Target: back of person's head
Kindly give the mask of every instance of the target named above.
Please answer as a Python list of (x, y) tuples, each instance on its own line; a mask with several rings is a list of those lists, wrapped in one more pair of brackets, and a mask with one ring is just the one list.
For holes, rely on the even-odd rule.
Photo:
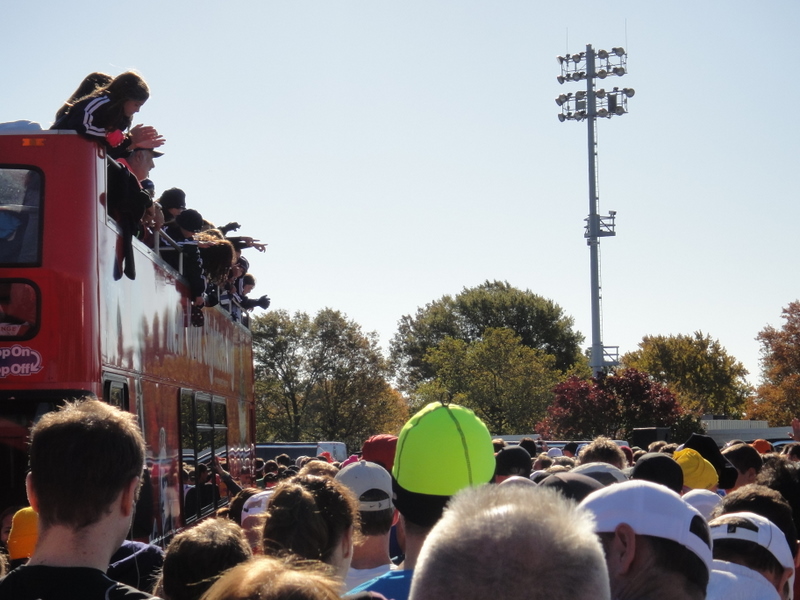
[[(235, 262), (235, 254), (232, 244), (226, 240), (218, 240), (211, 242), (207, 242), (199, 247), (199, 252), (203, 262), (203, 269), (211, 282), (220, 285), (226, 281), (229, 275), (231, 268)], [(187, 212), (185, 210), (179, 217)]]
[(262, 491), (259, 488), (247, 487), (238, 492), (231, 502), (229, 506), (228, 518), (240, 525), (242, 524), (242, 511), (245, 504), (248, 499)]
[(558, 456), (553, 459), (553, 465), (563, 466), (569, 469), (574, 468), (576, 464), (576, 460), (572, 457), (564, 456)]
[(394, 508), (392, 500), (392, 481), (391, 476), (381, 465), (362, 460), (349, 464), (337, 474), (335, 479), (350, 489), (358, 501), (361, 527), (361, 535), (366, 536), (378, 536), (388, 534), (394, 521)]
[(529, 437), (524, 437), (518, 442), (518, 446), (525, 449), (531, 457), (536, 456), (540, 453), (540, 449), (538, 445), (534, 439)]
[(197, 600), (223, 572), (251, 558), (251, 551), (241, 527), (232, 521), (225, 519), (208, 519), (175, 536), (166, 549), (161, 580), (157, 587), (157, 593), (167, 600)]
[(276, 456), (275, 461), (280, 465), (287, 467), (294, 465), (294, 461), (286, 454), (284, 453)]
[(495, 461), (490, 434), (485, 424), (470, 410), (460, 406), (435, 402), (428, 405), (418, 412), (404, 425), (397, 442), (397, 449), (392, 473), (396, 507), (408, 524), (416, 525), (422, 530), (429, 529), (440, 517), (445, 505), (451, 496), (462, 489), (490, 482), (494, 477)]
[(392, 472), (398, 439), (397, 436), (389, 434), (379, 434), (369, 437), (362, 445), (362, 449), (361, 458), (366, 461), (375, 463), (380, 465), (390, 472)]
[(511, 600), (600, 600), (610, 597), (608, 579), (602, 548), (592, 532), (592, 520), (589, 514), (554, 490), (526, 485), (504, 483), (465, 489), (454, 496), (444, 514), (427, 537), (415, 569), (410, 596), (411, 600), (454, 598), (465, 600), (496, 598)]
[(800, 443), (795, 443), (784, 444), (781, 450), (781, 454), (785, 456), (792, 461), (800, 461)]
[(741, 473), (745, 473), (752, 468), (757, 473), (762, 469), (763, 463), (761, 456), (756, 449), (749, 445), (744, 443), (727, 448), (722, 451), (723, 456)]
[(669, 443), (659, 448), (658, 452), (667, 454), (672, 455), (678, 449), (679, 445), (675, 443)]
[(647, 451), (655, 453), (660, 451), (663, 447), (667, 445), (667, 442), (663, 440), (659, 440), (650, 443), (647, 448)]
[(684, 486), (693, 489), (711, 489), (716, 487), (719, 482), (718, 474), (714, 466), (699, 453), (695, 450), (690, 448), (685, 449), (674, 452), (673, 457), (680, 467), (683, 473)]
[(132, 124), (132, 118), (126, 114), (124, 108), (127, 101), (147, 102), (150, 94), (149, 88), (143, 78), (135, 72), (127, 71), (115, 77), (103, 87), (98, 88), (86, 97), (93, 97), (105, 94), (109, 99), (107, 111), (109, 115), (109, 129), (127, 129)]
[(798, 470), (794, 463), (790, 462), (786, 457), (775, 454), (768, 454), (763, 457), (764, 464), (756, 479), (756, 483), (766, 486), (780, 493), (792, 508), (795, 526), (800, 532), (800, 482), (798, 478)]
[(235, 567), (222, 576), (203, 596), (202, 600), (338, 600), (340, 583), (333, 579), (325, 569), (313, 564), (290, 564), (273, 557), (259, 557)]
[(102, 88), (111, 82), (113, 78), (107, 74), (99, 72), (93, 72), (86, 76), (81, 82), (78, 87), (68, 99), (62, 107), (56, 112), (56, 120), (63, 116), (75, 102), (94, 93), (98, 89)]
[(544, 470), (550, 468), (554, 463), (554, 459), (546, 453), (542, 452), (537, 455), (532, 465), (532, 470)]
[(639, 458), (634, 466), (631, 475), (631, 479), (638, 479), (650, 481), (663, 485), (679, 494), (682, 492), (684, 480), (683, 472), (679, 464), (669, 455), (656, 452), (650, 452)]
[(174, 187), (166, 190), (160, 196), (158, 201), (164, 210), (173, 209), (182, 210), (186, 208), (186, 194), (182, 189)]
[(755, 449), (761, 454), (767, 454), (773, 452), (773, 445), (765, 439), (756, 439), (751, 445)]
[(250, 285), (255, 286), (256, 284), (256, 280), (255, 276), (250, 273), (245, 273), (242, 278), (243, 284), (244, 286)]
[(112, 102), (133, 100), (143, 102), (148, 101), (150, 94), (150, 90), (143, 78), (138, 74), (131, 71), (127, 71), (115, 77), (103, 87), (99, 89), (110, 96)]
[(798, 533), (793, 518), (791, 505), (787, 501), (780, 493), (763, 485), (755, 484), (748, 484), (726, 495), (712, 513), (710, 519), (714, 519), (725, 514), (745, 512), (754, 513), (764, 517), (776, 525), (783, 533), (793, 556), (797, 555), (798, 547)]
[[(782, 533), (775, 524), (762, 516), (747, 512), (724, 514), (709, 523), (714, 544), (713, 553), (714, 559), (738, 564), (759, 572), (772, 581), (778, 581), (786, 574), (786, 580), (794, 569), (794, 558)], [(781, 585), (778, 591), (783, 591)]]
[(492, 441), (493, 447), (495, 452), (498, 452), (507, 446), (506, 441), (502, 438), (494, 438)]
[(652, 566), (647, 573), (629, 573), (628, 577), (637, 577), (655, 587), (665, 580), (658, 575), (664, 575), (672, 581), (676, 576), (682, 579), (687, 590), (691, 590), (693, 596), (704, 597), (711, 569), (712, 559), (710, 534), (707, 523), (700, 513), (681, 499), (678, 494), (659, 484), (643, 480), (633, 480), (605, 487), (589, 495), (581, 502), (581, 506), (593, 513), (595, 520), (595, 531), (607, 547), (622, 524), (629, 527), (653, 557)]
[(278, 484), (268, 504), (263, 531), (263, 554), (279, 556), (290, 554), (309, 560), (318, 560), (329, 564), (342, 538), (352, 528), (358, 529), (358, 503), (348, 488), (333, 478), (313, 476), (298, 476)]
[(532, 467), (531, 456), (525, 449), (519, 446), (507, 446), (498, 451), (495, 455), (496, 465), (495, 476), (515, 476), (530, 477)]
[(58, 524), (78, 529), (91, 525), (105, 515), (114, 500), (136, 478), (142, 475), (145, 457), (145, 444), (135, 416), (95, 399), (67, 403), (57, 411), (45, 414), (31, 430), (30, 459), (31, 483), (37, 497), (40, 522), (43, 528)]
[(303, 466), (298, 474), (301, 476), (310, 475), (335, 478), (340, 469), (322, 459), (312, 458)]
[(591, 493), (603, 487), (603, 484), (596, 479), (579, 473), (568, 472), (564, 473), (554, 473), (549, 475), (540, 481), (538, 485), (542, 487), (549, 487), (555, 489), (565, 497), (575, 501), (580, 502)]
[(581, 450), (579, 457), (579, 462), (583, 464), (595, 462), (604, 462), (612, 465), (620, 469), (627, 468), (627, 460), (625, 455), (618, 445), (612, 440), (603, 436), (599, 436)]

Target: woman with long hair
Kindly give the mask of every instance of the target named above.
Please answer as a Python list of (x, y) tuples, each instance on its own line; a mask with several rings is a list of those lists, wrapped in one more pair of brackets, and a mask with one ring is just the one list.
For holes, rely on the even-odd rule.
[[(66, 112), (63, 106), (59, 111), (60, 116), (50, 129), (67, 129), (74, 130), (85, 137), (101, 143), (105, 146), (112, 157), (118, 158), (137, 148), (156, 148), (162, 146), (165, 141), (153, 127), (138, 125), (131, 129), (132, 119), (150, 97), (150, 90), (143, 78), (136, 73), (129, 71), (116, 76), (107, 83), (95, 88), (86, 95), (72, 102), (68, 101)], [(83, 87), (87, 79), (96, 74), (89, 74), (74, 95), (91, 86), (91, 81)]]
[(333, 478), (307, 475), (294, 477), (278, 485), (268, 504), (263, 532), (263, 551), (265, 555), (281, 556), (295, 556), (308, 560), (319, 561), (330, 566), (333, 574), (340, 579), (342, 586), (352, 559), (354, 537), (359, 527), (358, 503), (351, 491)]

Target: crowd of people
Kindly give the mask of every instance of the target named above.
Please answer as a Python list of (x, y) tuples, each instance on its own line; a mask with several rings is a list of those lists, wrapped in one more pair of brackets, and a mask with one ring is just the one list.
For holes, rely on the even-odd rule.
[(209, 467), (224, 483), (231, 501), (212, 517), (195, 522), (174, 536), (165, 550), (127, 539), (143, 471), (145, 446), (134, 416), (94, 399), (84, 399), (47, 414), (31, 429), (29, 507), (3, 513), (2, 534), (10, 563), (0, 585), (0, 600), (68, 599), (263, 600), (379, 599), (400, 600), (512, 598), (566, 600), (791, 599), (797, 584), (800, 487), (794, 443), (778, 454), (762, 439), (750, 445), (737, 440), (720, 449), (709, 437), (695, 433), (681, 445), (656, 442), (645, 448), (628, 448), (604, 437), (554, 448), (528, 437), (516, 444), (493, 438), (474, 412), (456, 405), (432, 403), (413, 416), (396, 436), (382, 433), (366, 440), (360, 451), (339, 464), (327, 455), (261, 461), (255, 487), (241, 487), (216, 459)]
[(258, 307), (266, 309), (271, 302), (265, 294), (257, 298), (249, 296), (256, 284), (256, 278), (249, 272), (249, 263), (242, 253), (250, 247), (264, 253), (266, 245), (251, 237), (230, 235), (241, 227), (235, 221), (219, 227), (203, 218), (199, 211), (186, 207), (186, 193), (179, 188), (172, 187), (157, 195), (150, 173), (166, 139), (152, 126), (133, 125), (133, 118), (150, 97), (149, 87), (139, 74), (128, 71), (115, 77), (97, 72), (89, 74), (59, 110), (51, 128), (73, 130), (103, 147), (108, 158), (107, 211), (119, 224), (123, 240), (123, 249), (120, 264), (122, 272), (132, 279), (136, 276), (132, 239), (138, 238), (160, 254), (167, 263), (184, 274), (188, 278), (193, 309), (192, 323), (199, 327), (203, 322), (202, 307), (219, 304), (230, 311), (234, 320), (241, 321), (245, 311)]

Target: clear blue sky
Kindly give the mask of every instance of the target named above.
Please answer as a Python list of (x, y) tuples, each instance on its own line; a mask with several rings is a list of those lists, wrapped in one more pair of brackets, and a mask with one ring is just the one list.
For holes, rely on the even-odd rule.
[(32, 119), (48, 127), (55, 111), (87, 72), (138, 69), (153, 93), (137, 120), (157, 127), (169, 140), (152, 176), (159, 191), (176, 185), (187, 191), (188, 203), (216, 223), (239, 220), (245, 233), (269, 242), (267, 254), (249, 253), (252, 269), (276, 308), (313, 313), (326, 306), (341, 310), (388, 345), (400, 317), (437, 298), (493, 278), (556, 300), (590, 342), (589, 255), (583, 236), (583, 219), (588, 214), (586, 124), (558, 122), (555, 96), (580, 85), (558, 86), (556, 54), (623, 45), (629, 51), (629, 75), (610, 83), (637, 89), (628, 115), (599, 123), (601, 213), (617, 210), (617, 237), (602, 241), (604, 342), (629, 352), (646, 334), (710, 333), (750, 370), (753, 383), (759, 378), (757, 333), (767, 324), (780, 325), (780, 308), (797, 298), (798, 140), (796, 55), (800, 5), (797, 1), (547, 2), (502, 0), (207, 2), (6, 2), (0, 27), (0, 121)]

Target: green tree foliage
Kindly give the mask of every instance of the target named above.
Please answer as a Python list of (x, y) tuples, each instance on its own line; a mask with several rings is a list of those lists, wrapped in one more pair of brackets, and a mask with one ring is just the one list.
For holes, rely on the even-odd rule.
[(756, 396), (748, 405), (747, 416), (753, 419), (764, 419), (769, 421), (770, 426), (782, 426), (791, 423), (792, 419), (800, 415), (800, 301), (794, 301), (782, 310), (783, 326), (779, 329), (769, 326), (765, 327), (756, 338), (761, 343), (761, 383), (757, 389)]
[(684, 411), (679, 404), (676, 397), (668, 387), (651, 379), (646, 373), (630, 368), (588, 380), (572, 377), (555, 387), (555, 400), (547, 409), (547, 417), (537, 426), (536, 431), (548, 439), (591, 439), (601, 434), (614, 439), (628, 439), (634, 428), (659, 426), (664, 427), (686, 426)]
[(436, 374), (436, 363), (425, 360), (428, 351), (438, 345), (447, 337), (468, 343), (480, 340), (488, 328), (508, 328), (518, 336), (524, 346), (540, 350), (555, 357), (555, 367), (564, 372), (577, 364), (585, 364), (585, 359), (579, 351), (584, 336), (573, 330), (573, 319), (565, 315), (562, 309), (552, 301), (525, 290), (514, 288), (506, 282), (487, 281), (477, 287), (464, 289), (455, 298), (447, 295), (419, 309), (415, 316), (406, 315), (401, 318), (398, 330), (391, 343), (391, 357), (398, 370), (400, 381), (405, 389), (412, 390), (421, 383), (432, 380)]
[(435, 379), (420, 386), (417, 394), (422, 404), (436, 400), (447, 400), (470, 408), (483, 420), (491, 432), (497, 435), (533, 432), (535, 424), (544, 417), (546, 407), (553, 399), (552, 389), (563, 377), (555, 366), (556, 358), (540, 350), (526, 347), (512, 330), (504, 328), (487, 328), (480, 340), (469, 342), (448, 337), (427, 352), (426, 360), (438, 374)]
[(270, 311), (251, 321), (256, 369), (257, 435), (258, 441), (299, 441), (332, 440), (343, 441), (351, 448), (359, 447), (363, 440), (375, 433), (396, 433), (407, 419), (407, 408), (402, 398), (387, 382), (389, 368), (378, 347), (375, 333), (364, 334), (359, 326), (336, 310), (323, 309), (312, 320), (306, 313), (297, 313), (292, 317), (285, 311)]
[(740, 362), (728, 354), (720, 342), (699, 331), (691, 335), (661, 336), (645, 336), (639, 344), (639, 349), (624, 355), (621, 360), (622, 365), (647, 372), (654, 379), (670, 387), (676, 394), (682, 406), (692, 412), (723, 415), (735, 418), (739, 417), (752, 390), (746, 379), (748, 372)]

